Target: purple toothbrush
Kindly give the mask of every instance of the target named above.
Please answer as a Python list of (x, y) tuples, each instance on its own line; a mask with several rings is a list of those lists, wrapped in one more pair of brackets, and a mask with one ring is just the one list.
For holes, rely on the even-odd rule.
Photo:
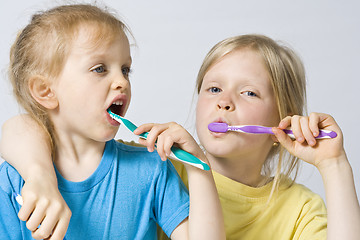
[[(230, 126), (226, 123), (214, 122), (208, 125), (208, 129), (213, 132), (225, 133), (225, 132), (229, 131), (233, 131), (246, 133), (261, 134), (274, 134), (271, 129), (271, 127), (267, 127), (254, 125), (248, 125)], [(333, 131), (325, 130), (321, 130), (320, 129), (319, 134), (316, 138), (317, 139), (334, 138), (337, 136), (337, 133)], [(295, 138), (292, 131), (290, 130), (285, 129), (284, 132), (294, 139)]]

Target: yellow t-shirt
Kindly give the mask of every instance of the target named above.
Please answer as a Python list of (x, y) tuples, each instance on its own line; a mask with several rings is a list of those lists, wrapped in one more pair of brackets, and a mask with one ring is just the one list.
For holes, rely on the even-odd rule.
[[(287, 179), (281, 181), (278, 191), (274, 193), (272, 200), (268, 203), (269, 196), (272, 186), (272, 182), (262, 187), (255, 188), (239, 183), (213, 171), (215, 181), (223, 211), (227, 239), (274, 239), (278, 240), (295, 239), (326, 239), (327, 219), (326, 207), (321, 197), (302, 185), (296, 183), (290, 186), (291, 180)], [(187, 178), (186, 171), (181, 163), (172, 161), (184, 183), (187, 185)], [(163, 234), (159, 239), (166, 239)]]

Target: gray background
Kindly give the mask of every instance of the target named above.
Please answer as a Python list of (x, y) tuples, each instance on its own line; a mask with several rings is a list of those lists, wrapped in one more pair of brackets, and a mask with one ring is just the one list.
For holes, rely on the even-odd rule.
[[(358, 195), (360, 191), (360, 164), (359, 137), (360, 101), (358, 95), (360, 89), (359, 76), (360, 32), (360, 3), (355, 0), (348, 1), (302, 0), (291, 1), (285, 0), (234, 1), (196, 0), (167, 1), (163, 0), (105, 0), (97, 3), (106, 5), (115, 10), (130, 27), (135, 37), (138, 47), (133, 49), (134, 66), (131, 77), (133, 97), (127, 117), (136, 123), (177, 121), (194, 134), (194, 89), (197, 72), (205, 55), (214, 44), (227, 37), (248, 33), (260, 33), (285, 42), (292, 46), (299, 54), (303, 60), (307, 71), (308, 100), (309, 112), (325, 112), (334, 116), (344, 133), (344, 142), (348, 157), (353, 169)], [(7, 1), (0, 9), (1, 36), (0, 41), (0, 124), (21, 111), (12, 96), (6, 73), (9, 50), (18, 30), (26, 24), (34, 11), (46, 9), (64, 1), (24, 0)], [(325, 198), (321, 177), (314, 167), (304, 163), (298, 181)], [(137, 139), (121, 127), (117, 137), (127, 140)]]

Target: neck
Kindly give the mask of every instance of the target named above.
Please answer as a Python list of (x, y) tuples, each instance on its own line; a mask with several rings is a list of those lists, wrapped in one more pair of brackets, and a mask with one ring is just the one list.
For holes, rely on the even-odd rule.
[(77, 136), (66, 136), (59, 134), (56, 143), (57, 148), (55, 155), (54, 162), (58, 170), (63, 177), (68, 180), (77, 182), (82, 181), (88, 178), (97, 168), (101, 161), (105, 145), (105, 142), (97, 142), (92, 140), (86, 139), (81, 138)]
[(233, 180), (252, 187), (259, 187), (265, 184), (265, 177), (261, 173), (262, 168), (264, 163), (266, 159), (266, 155), (260, 154), (257, 156), (243, 156), (221, 157), (217, 157), (207, 153), (206, 155), (211, 165), (212, 169), (216, 172)]

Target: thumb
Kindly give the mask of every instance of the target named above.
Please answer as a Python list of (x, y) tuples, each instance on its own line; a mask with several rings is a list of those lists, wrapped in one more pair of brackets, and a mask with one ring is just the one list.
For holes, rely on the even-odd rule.
[(291, 139), (282, 129), (275, 127), (273, 127), (272, 130), (276, 138), (281, 145), (290, 152), (291, 152), (290, 149), (292, 149), (293, 145), (293, 141)]

